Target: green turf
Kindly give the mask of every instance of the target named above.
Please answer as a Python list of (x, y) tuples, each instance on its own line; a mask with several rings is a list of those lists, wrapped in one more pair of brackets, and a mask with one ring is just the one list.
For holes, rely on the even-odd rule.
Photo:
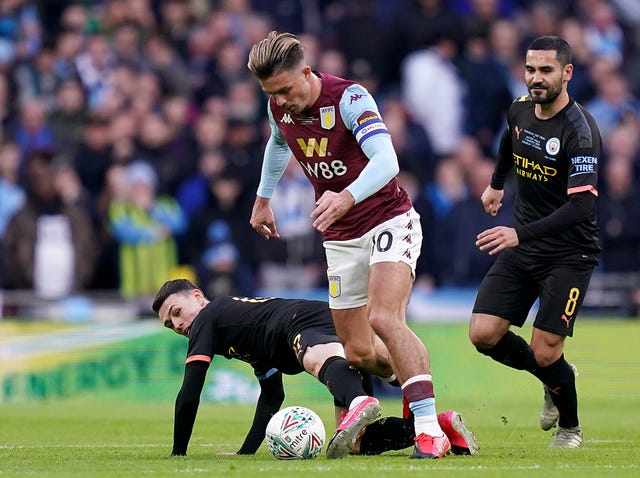
[[(408, 459), (409, 450), (388, 453), (378, 457), (348, 457), (333, 462), (322, 456), (311, 461), (280, 462), (271, 457), (263, 446), (255, 457), (216, 457), (218, 451), (234, 451), (239, 447), (250, 424), (253, 406), (202, 403), (187, 457), (169, 458), (172, 437), (173, 403), (168, 399), (141, 398), (141, 394), (132, 393), (132, 399), (101, 392), (88, 393), (76, 398), (0, 404), (0, 478), (13, 476), (62, 477), (165, 477), (172, 476), (243, 477), (325, 476), (374, 478), (379, 476), (408, 477), (547, 477), (551, 476), (640, 477), (640, 356), (638, 352), (640, 322), (603, 319), (578, 322), (575, 338), (568, 341), (567, 358), (579, 367), (578, 385), (581, 421), (585, 432), (585, 448), (576, 450), (549, 450), (552, 434), (538, 429), (537, 419), (542, 399), (542, 387), (531, 377), (496, 364), (475, 352), (467, 340), (465, 325), (417, 325), (413, 327), (430, 347), (439, 410), (459, 409), (480, 443), (481, 455), (473, 457), (450, 456), (442, 460), (416, 461)], [(304, 391), (313, 390), (316, 398), (305, 398), (305, 405), (319, 412), (331, 433), (332, 407), (327, 393), (306, 375), (287, 378), (288, 405), (304, 396)], [(383, 399), (384, 414), (399, 414), (401, 407), (398, 398)], [(169, 384), (177, 389), (180, 379), (171, 379)], [(148, 386), (137, 382), (131, 389)]]

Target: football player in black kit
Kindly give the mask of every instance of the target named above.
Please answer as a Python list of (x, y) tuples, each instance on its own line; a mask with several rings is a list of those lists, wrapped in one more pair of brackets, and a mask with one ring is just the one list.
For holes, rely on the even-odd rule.
[[(530, 95), (514, 100), (507, 113), (508, 128), (503, 135), (493, 176), (481, 199), (486, 213), (495, 215), (502, 204), (503, 188), (508, 173), (513, 169), (516, 188), (513, 227), (499, 226), (481, 232), (477, 237), (476, 246), (492, 255), (502, 252), (480, 285), (470, 321), (470, 339), (479, 352), (507, 366), (531, 373), (544, 384), (545, 397), (539, 425), (546, 431), (558, 424), (552, 448), (575, 448), (583, 445), (583, 435), (579, 423), (574, 367), (564, 359), (565, 337), (572, 336), (575, 320), (586, 293), (593, 268), (597, 265), (600, 248), (596, 214), (598, 163), (601, 156), (601, 137), (596, 123), (592, 116), (569, 96), (566, 88), (573, 71), (571, 49), (567, 42), (560, 37), (548, 36), (535, 39), (526, 50), (525, 79)], [(535, 318), (530, 343), (511, 331), (510, 326), (522, 326), (536, 298), (539, 299), (539, 309)]]
[[(360, 373), (345, 360), (343, 348), (336, 334), (330, 310), (326, 302), (296, 299), (231, 297), (219, 297), (209, 300), (197, 286), (185, 279), (175, 279), (165, 283), (156, 294), (152, 307), (166, 327), (189, 339), (183, 384), (176, 399), (173, 448), (172, 455), (186, 455), (208, 368), (215, 354), (244, 361), (251, 365), (259, 382), (261, 391), (250, 430), (237, 454), (254, 454), (262, 443), (268, 421), (280, 409), (285, 397), (281, 374), (293, 375), (306, 371), (325, 384), (333, 396), (337, 411), (337, 422), (344, 423), (337, 410), (358, 409), (353, 403), (371, 398), (372, 392), (366, 393)], [(353, 454), (374, 455), (386, 451), (406, 448), (414, 444), (413, 422), (394, 417), (383, 418), (374, 422), (379, 412), (354, 418), (354, 424), (346, 433), (349, 451)], [(440, 413), (438, 418), (451, 442), (455, 454), (476, 454), (478, 448), (472, 433), (464, 426), (461, 415), (453, 411)]]

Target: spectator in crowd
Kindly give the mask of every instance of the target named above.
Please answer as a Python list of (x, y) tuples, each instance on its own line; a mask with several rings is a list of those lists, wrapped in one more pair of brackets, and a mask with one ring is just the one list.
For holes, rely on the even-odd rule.
[(47, 298), (60, 298), (85, 288), (91, 279), (98, 251), (96, 245), (91, 219), (86, 210), (75, 202), (65, 202), (62, 192), (57, 190), (55, 168), (52, 164), (52, 156), (47, 153), (35, 151), (28, 158), (25, 169), (26, 201), (9, 222), (2, 241), (2, 253), (4, 270), (12, 272), (3, 277), (5, 287), (15, 289), (30, 289), (40, 296)]
[(151, 112), (144, 117), (140, 125), (136, 143), (136, 157), (145, 161), (152, 165), (158, 176), (158, 182), (156, 186), (159, 192), (166, 194), (175, 194), (178, 184), (194, 172), (197, 166), (192, 154), (178, 155), (173, 151), (174, 141), (173, 131), (166, 120), (161, 114)]
[(640, 118), (633, 119), (629, 116), (626, 121), (613, 128), (605, 138), (605, 158), (610, 158), (615, 157), (624, 158), (630, 162), (632, 166), (633, 176), (636, 180), (640, 180)]
[(161, 113), (169, 128), (170, 134), (174, 140), (174, 152), (179, 155), (187, 155), (194, 156), (196, 146), (192, 131), (195, 118), (195, 106), (190, 100), (188, 96), (176, 95), (170, 95), (165, 97), (161, 107)]
[(141, 44), (141, 39), (142, 35), (139, 27), (134, 21), (124, 21), (117, 25), (113, 34), (112, 46), (116, 64), (119, 66), (123, 66), (137, 71), (143, 68), (148, 64), (142, 51)]
[(262, 101), (262, 97), (258, 89), (256, 88), (254, 83), (248, 80), (240, 80), (230, 84), (226, 98), (227, 104), (227, 115), (231, 121), (240, 122), (256, 125), (262, 119), (266, 118)]
[(628, 272), (637, 273), (640, 269), (640, 219), (640, 192), (637, 187), (637, 182), (634, 178), (632, 163), (627, 157), (609, 157), (603, 171), (604, 183), (603, 194), (599, 197), (598, 206), (598, 217), (601, 228), (602, 239), (601, 270), (605, 272)]
[(526, 11), (527, 23), (526, 32), (520, 36), (520, 50), (525, 49), (527, 45), (536, 38), (556, 34), (559, 30), (559, 23), (564, 13), (564, 5), (560, 2), (548, 0), (534, 0)]
[(94, 113), (89, 116), (82, 131), (82, 139), (76, 150), (72, 160), (74, 168), (79, 176), (80, 180), (92, 198), (96, 199), (104, 187), (106, 172), (112, 161), (112, 151), (109, 133), (109, 122), (107, 118), (101, 115)]
[(160, 3), (160, 23), (157, 29), (160, 35), (167, 39), (183, 61), (188, 58), (188, 46), (189, 36), (192, 25), (190, 8), (193, 7), (192, 3), (182, 0), (166, 0)]
[(432, 31), (424, 48), (409, 54), (402, 63), (402, 93), (405, 106), (411, 115), (425, 130), (436, 154), (441, 157), (451, 154), (463, 132), (464, 110), (463, 100), (465, 87), (453, 62), (457, 52), (456, 40), (451, 32), (441, 27)]
[(318, 56), (318, 71), (324, 71), (335, 76), (344, 77), (348, 76), (348, 67), (345, 55), (339, 49), (325, 48)]
[(20, 171), (22, 172), (25, 161), (33, 152), (46, 150), (53, 151), (54, 147), (54, 138), (52, 128), (47, 124), (45, 106), (42, 100), (35, 98), (19, 106), (19, 118), (17, 123), (13, 132), (13, 138), (18, 145), (22, 153), (22, 161)]
[(465, 103), (465, 133), (475, 137), (486, 155), (491, 154), (494, 142), (501, 131), (504, 124), (504, 112), (513, 99), (509, 87), (509, 72), (491, 53), (488, 37), (488, 33), (482, 26), (474, 30), (467, 33), (462, 56), (459, 65), (460, 74), (466, 85)]
[(115, 64), (115, 59), (107, 37), (102, 34), (94, 34), (86, 40), (86, 49), (75, 57), (75, 65), (77, 73), (84, 88), (87, 93), (88, 106), (93, 111), (99, 111), (114, 87), (113, 80), (113, 72)]
[(624, 32), (617, 20), (617, 15), (614, 7), (608, 0), (594, 0), (585, 12), (588, 16), (585, 25), (585, 39), (589, 49), (594, 56), (607, 58), (611, 63), (617, 67), (621, 66), (624, 58), (625, 38)]
[(25, 192), (23, 187), (19, 184), (18, 177), (18, 170), (20, 162), (20, 151), (15, 143), (7, 142), (0, 145), (0, 239), (1, 239), (11, 218), (22, 206), (25, 200)]
[(412, 174), (423, 184), (432, 181), (438, 158), (436, 156), (428, 136), (422, 127), (412, 119), (404, 105), (399, 99), (389, 98), (382, 105), (385, 122), (391, 134), (401, 170)]
[(194, 216), (187, 231), (184, 243), (184, 255), (196, 271), (200, 283), (209, 293), (218, 295), (235, 294), (251, 296), (254, 291), (254, 242), (247, 239), (247, 218), (250, 213), (250, 206), (243, 183), (243, 176), (231, 166), (226, 166), (221, 172), (212, 176), (209, 181), (209, 198), (205, 207), (201, 208)]
[(187, 75), (185, 81), (193, 95), (194, 101), (198, 104), (202, 104), (206, 98), (210, 96), (223, 94), (224, 88), (222, 80), (215, 70), (213, 59), (215, 48), (215, 43), (212, 32), (204, 26), (200, 25), (196, 25), (192, 29), (189, 34), (187, 46), (188, 48), (188, 56), (186, 60)]
[(487, 155), (482, 151), (479, 140), (475, 136), (469, 135), (465, 135), (460, 140), (452, 157), (455, 161), (461, 167), (466, 178), (469, 179), (473, 174), (473, 169), (478, 162), (492, 155)]
[(460, 164), (453, 157), (439, 160), (433, 181), (424, 186), (414, 204), (416, 210), (420, 216), (423, 230), (423, 247), (416, 268), (416, 290), (428, 290), (436, 286), (453, 285), (452, 258), (455, 254), (453, 247), (452, 229), (453, 225), (451, 215), (455, 206), (465, 200), (469, 193), (464, 177), (464, 172)]
[(324, 272), (326, 266), (321, 241), (311, 224), (310, 214), (315, 208), (313, 189), (299, 166), (294, 161), (290, 161), (287, 166), (271, 200), (271, 206), (275, 216), (279, 218), (278, 228), (280, 236), (279, 241), (268, 241), (260, 246), (258, 251), (259, 257), (258, 282), (261, 287), (268, 289), (282, 290), (291, 289), (301, 291), (320, 286), (325, 281)]
[(514, 4), (514, 0), (452, 0), (452, 9), (462, 15), (463, 21), (463, 35), (469, 31), (476, 28), (485, 29), (494, 22), (502, 18), (508, 18), (514, 15), (515, 11)]
[(68, 4), (61, 7), (58, 24), (60, 29), (65, 31), (72, 30), (70, 31), (87, 32), (90, 30), (90, 22), (93, 20), (86, 6), (79, 3), (74, 3), (64, 2)]
[(178, 264), (178, 255), (176, 237), (184, 232), (186, 228), (185, 217), (177, 202), (170, 195), (157, 195), (158, 176), (150, 164), (142, 161), (134, 161), (126, 167), (127, 194), (125, 198), (119, 198), (113, 201), (109, 208), (109, 214), (111, 230), (119, 245), (120, 292), (124, 298), (139, 300), (140, 310), (148, 310), (150, 298), (157, 288), (170, 277)]
[(447, 259), (450, 264), (450, 271), (449, 284), (455, 286), (470, 287), (478, 285), (494, 262), (494, 258), (478, 250), (475, 244), (474, 239), (478, 233), (501, 224), (509, 223), (512, 219), (512, 210), (509, 199), (502, 203), (506, 203), (495, 216), (481, 214), (480, 198), (491, 178), (494, 167), (494, 161), (485, 158), (474, 161), (467, 167), (466, 179), (470, 193), (462, 200), (453, 205), (450, 215), (450, 230), (451, 250), (455, 251)]
[(15, 82), (18, 88), (18, 100), (23, 104), (31, 99), (38, 98), (42, 100), (46, 112), (51, 111), (55, 105), (56, 101), (56, 90), (58, 86), (58, 79), (54, 69), (54, 63), (55, 57), (52, 45), (46, 45), (36, 53), (33, 59), (26, 60), (16, 65), (14, 72)]
[[(389, 34), (387, 29), (376, 15), (372, 0), (358, 0), (345, 3), (341, 15), (330, 24), (330, 32), (326, 34), (325, 42), (328, 46), (339, 50), (345, 57), (349, 72), (355, 72), (364, 69), (371, 71), (376, 75), (384, 70), (385, 56), (379, 53), (386, 50), (389, 39)], [(373, 36), (370, 32), (377, 32)]]
[(133, 115), (137, 122), (143, 121), (148, 114), (156, 114), (160, 109), (163, 100), (161, 84), (157, 75), (151, 71), (146, 70), (135, 74), (135, 85), (131, 90), (131, 95), (126, 97), (126, 102), (125, 107), (131, 115)]
[(127, 167), (115, 162), (110, 165), (105, 174), (105, 184), (95, 203), (98, 219), (96, 226), (96, 232), (97, 240), (100, 245), (101, 254), (98, 259), (96, 269), (92, 283), (92, 288), (98, 290), (119, 290), (120, 285), (119, 254), (119, 244), (111, 229), (109, 214), (111, 204), (126, 201), (129, 190), (127, 178)]
[(573, 57), (572, 62), (574, 66), (572, 79), (568, 86), (568, 90), (570, 94), (574, 99), (582, 104), (586, 104), (595, 94), (594, 87), (589, 71), (589, 66), (591, 63), (591, 54), (585, 38), (584, 27), (576, 18), (570, 17), (563, 20), (560, 24), (560, 36), (566, 40), (571, 45), (573, 53)]
[(83, 140), (85, 126), (90, 120), (83, 89), (79, 82), (75, 80), (69, 79), (62, 82), (57, 86), (55, 104), (48, 116), (48, 123), (52, 130), (54, 141), (56, 151), (70, 155), (75, 154), (76, 150)]
[(0, 2), (0, 45), (0, 63), (5, 64), (18, 63), (34, 57), (42, 45), (42, 31), (38, 9), (33, 1), (21, 0)]
[(119, 164), (125, 164), (132, 161), (136, 150), (136, 145), (135, 140), (139, 126), (134, 117), (125, 111), (117, 113), (111, 117), (108, 134), (112, 149), (112, 162)]
[(640, 193), (637, 188), (638, 175), (634, 173), (632, 160), (626, 155), (613, 155), (608, 158), (603, 171), (604, 182), (598, 202), (598, 218), (600, 226), (602, 243), (601, 261), (598, 276), (606, 287), (616, 287), (623, 298), (616, 308), (626, 316), (640, 316), (640, 223), (637, 219), (640, 215)]
[(221, 44), (218, 49), (215, 56), (215, 62), (217, 73), (220, 77), (223, 83), (224, 93), (227, 93), (231, 84), (237, 81), (249, 79), (244, 61), (245, 52), (238, 44), (229, 39)]
[(521, 54), (519, 28), (516, 22), (511, 19), (498, 19), (489, 26), (489, 39), (491, 50), (497, 60), (502, 66), (506, 72), (510, 93), (512, 98), (516, 98), (528, 94), (524, 80), (520, 60)]
[(172, 95), (187, 95), (189, 92), (189, 84), (183, 81), (187, 74), (186, 66), (171, 44), (158, 34), (154, 34), (147, 39), (144, 47), (145, 57), (151, 69), (159, 78), (162, 90)]
[(197, 212), (208, 205), (210, 194), (210, 185), (212, 180), (224, 170), (226, 163), (224, 156), (221, 150), (209, 150), (201, 152), (198, 162), (198, 169), (193, 175), (186, 179), (180, 184), (176, 193), (176, 197), (187, 218), (192, 219)]
[(596, 94), (594, 98), (585, 105), (595, 118), (603, 135), (607, 135), (615, 126), (625, 120), (625, 118), (636, 118), (640, 117), (640, 100), (629, 91), (628, 83), (625, 77), (619, 71), (614, 71), (596, 83)]
[(75, 59), (81, 52), (84, 39), (82, 30), (70, 29), (61, 32), (55, 39), (55, 49), (54, 72), (59, 81), (71, 79), (80, 80), (75, 63)]
[(240, 172), (243, 179), (243, 188), (246, 190), (256, 189), (260, 175), (260, 163), (255, 159), (261, 156), (262, 146), (260, 142), (262, 140), (255, 122), (230, 119), (227, 126), (227, 133), (223, 149), (227, 163)]
[(398, 84), (401, 79), (401, 62), (411, 53), (424, 48), (425, 36), (426, 32), (431, 32), (443, 29), (455, 35), (459, 35), (462, 31), (461, 16), (451, 9), (451, 3), (446, 0), (409, 0), (405, 8), (401, 9), (391, 21), (390, 27), (391, 31), (388, 45), (383, 51), (387, 61), (383, 78), (383, 83)]
[(224, 145), (228, 130), (228, 123), (225, 110), (225, 114), (219, 114), (207, 112), (203, 112), (196, 120), (194, 126), (194, 137), (198, 153), (202, 153), (208, 151), (222, 150)]
[(9, 131), (13, 124), (15, 117), (15, 106), (13, 90), (14, 89), (10, 79), (6, 74), (0, 72), (0, 140), (5, 139), (5, 136)]

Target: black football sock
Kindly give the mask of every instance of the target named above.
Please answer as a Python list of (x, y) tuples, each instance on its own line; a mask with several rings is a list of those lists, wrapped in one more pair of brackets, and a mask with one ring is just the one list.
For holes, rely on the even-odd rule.
[(479, 352), (490, 357), (494, 360), (505, 365), (518, 370), (525, 370), (535, 375), (538, 368), (537, 362), (529, 345), (523, 338), (508, 330), (507, 332), (492, 349), (484, 349), (476, 348)]
[(328, 389), (338, 403), (344, 403), (348, 408), (353, 399), (359, 396), (367, 395), (363, 388), (361, 374), (343, 358), (338, 356), (334, 356), (327, 359), (322, 366), (318, 374), (318, 379), (327, 386)]
[(362, 386), (367, 396), (374, 396), (374, 380), (373, 375), (368, 372), (358, 369), (362, 379)]
[(362, 455), (378, 455), (386, 451), (393, 450), (400, 450), (414, 445), (414, 433), (413, 424), (398, 417), (384, 417), (365, 427), (363, 435), (361, 436), (359, 454)]
[(559, 413), (559, 418), (558, 427), (571, 428), (579, 425), (577, 407), (577, 393), (575, 385), (575, 375), (572, 368), (562, 355), (557, 361), (548, 366), (539, 368), (536, 375), (541, 381), (549, 392), (554, 404), (558, 409)]

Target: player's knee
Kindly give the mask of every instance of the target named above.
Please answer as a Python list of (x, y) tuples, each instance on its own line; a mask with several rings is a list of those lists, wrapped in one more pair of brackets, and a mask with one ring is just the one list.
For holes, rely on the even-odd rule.
[(536, 363), (541, 367), (545, 367), (550, 365), (556, 362), (561, 357), (563, 352), (562, 347), (538, 347), (536, 348), (532, 348), (533, 353)]
[(481, 321), (476, 320), (472, 317), (469, 329), (469, 339), (476, 349), (481, 353), (486, 354), (485, 351), (495, 347), (501, 336), (494, 328), (488, 327)]
[(369, 315), (369, 322), (376, 335), (382, 339), (382, 341), (386, 343), (389, 337), (396, 336), (400, 328), (407, 327), (403, 320), (394, 318), (387, 313), (378, 313), (372, 310)]
[(346, 356), (346, 360), (356, 368), (365, 370), (369, 369), (371, 365), (375, 363), (375, 352), (373, 348), (369, 349), (361, 348), (356, 349), (347, 347), (345, 350)]

